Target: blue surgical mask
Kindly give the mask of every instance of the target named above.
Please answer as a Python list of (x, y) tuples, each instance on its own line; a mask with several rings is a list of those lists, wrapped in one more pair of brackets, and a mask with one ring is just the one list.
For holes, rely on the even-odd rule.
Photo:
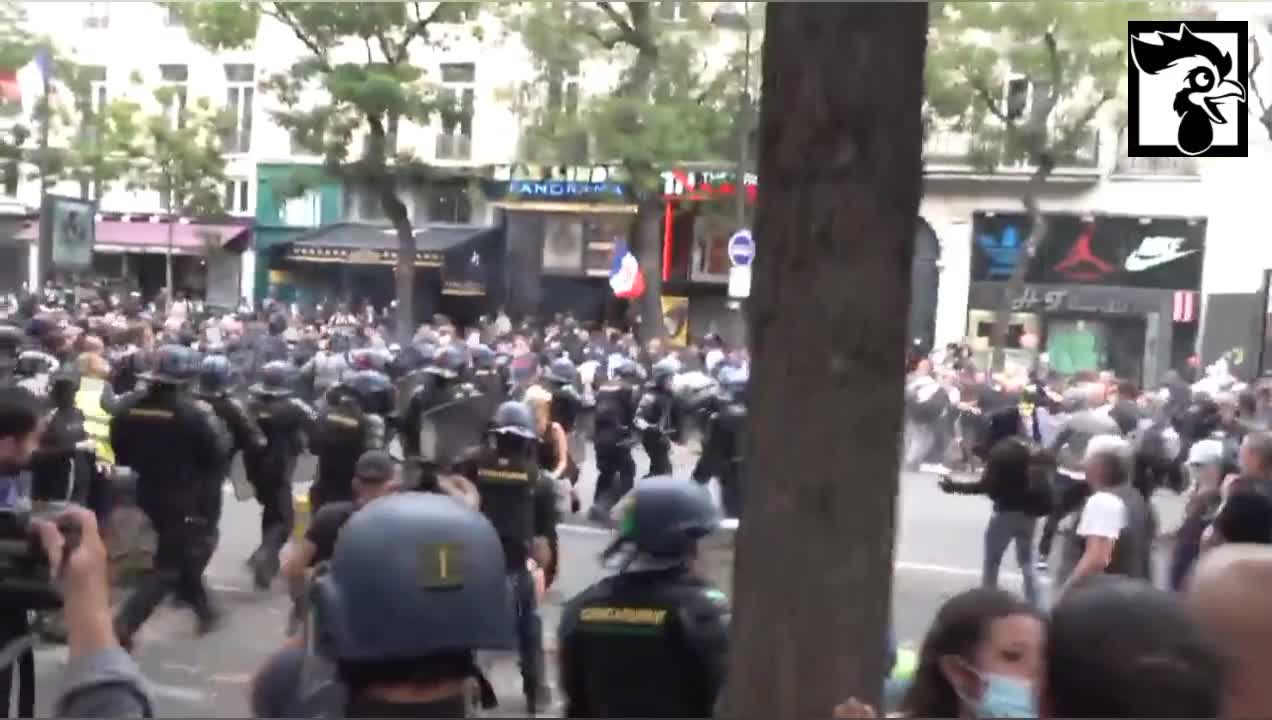
[(1039, 714), (1036, 697), (1032, 684), (1020, 678), (992, 673), (984, 673), (982, 677), (983, 689), (980, 699), (974, 705), (976, 718), (1037, 718)]

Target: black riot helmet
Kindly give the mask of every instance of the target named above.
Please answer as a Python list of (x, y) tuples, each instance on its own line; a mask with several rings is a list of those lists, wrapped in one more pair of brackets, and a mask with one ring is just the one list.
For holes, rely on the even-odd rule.
[(568, 385), (575, 384), (578, 380), (578, 371), (574, 364), (566, 357), (559, 357), (550, 363), (544, 377), (550, 382)]
[(515, 401), (508, 401), (501, 404), (495, 411), (491, 425), (491, 432), (497, 435), (509, 435), (531, 440), (537, 440), (536, 424), (533, 411), (526, 403)]
[(623, 359), (616, 367), (614, 371), (615, 377), (621, 380), (632, 382), (639, 382), (642, 378), (642, 371), (640, 366), (632, 360), (627, 359)]
[(348, 375), (341, 384), (349, 388), (358, 399), (360, 407), (366, 412), (385, 414), (391, 412), (394, 406), (394, 387), (391, 380), (385, 373), (375, 370), (361, 370)]
[(468, 358), (465, 349), (455, 344), (448, 344), (437, 351), (426, 371), (445, 379), (452, 379), (458, 377), (468, 365)]
[(281, 313), (275, 313), (268, 319), (268, 330), (270, 335), (281, 335), (288, 327), (287, 317)]
[(676, 360), (669, 356), (660, 360), (653, 365), (651, 369), (652, 380), (655, 384), (662, 385), (670, 381), (675, 376), (679, 369)]
[(720, 526), (722, 519), (706, 487), (691, 480), (662, 476), (643, 479), (625, 501), (627, 507), (621, 510), (617, 536), (603, 555), (604, 560), (625, 552), (620, 568), (633, 571), (663, 569), (682, 565), (695, 554), (698, 540), (712, 533)]
[(493, 370), (496, 366), (496, 355), (492, 349), (486, 345), (478, 345), (472, 349), (472, 359), (474, 368), (478, 370)]
[(52, 403), (55, 408), (63, 409), (72, 407), (75, 403), (75, 397), (79, 390), (81, 382), (80, 372), (73, 367), (66, 367), (57, 369), (50, 377), (49, 393)]
[(224, 393), (229, 387), (232, 376), (232, 368), (227, 356), (218, 354), (205, 357), (202, 362), (198, 380), (198, 391), (206, 395), (218, 395)]
[(422, 659), (444, 653), (510, 649), (515, 646), (514, 614), (505, 574), (505, 561), (499, 537), (486, 516), (440, 494), (405, 493), (376, 499), (355, 513), (341, 530), (326, 572), (319, 575), (310, 590), (319, 652), (338, 661), (362, 663)]
[(277, 397), (290, 395), (292, 391), (293, 367), (290, 363), (283, 361), (271, 361), (263, 366), (260, 373), (260, 382), (252, 386), (250, 390), (253, 394), (268, 397)]
[(197, 352), (181, 345), (170, 344), (162, 346), (155, 351), (151, 364), (151, 369), (143, 374), (144, 378), (158, 384), (167, 385), (183, 385), (195, 379), (200, 372), (201, 362)]
[(13, 371), (15, 376), (23, 378), (31, 378), (52, 373), (61, 365), (55, 357), (42, 351), (34, 350), (25, 350), (18, 355)]

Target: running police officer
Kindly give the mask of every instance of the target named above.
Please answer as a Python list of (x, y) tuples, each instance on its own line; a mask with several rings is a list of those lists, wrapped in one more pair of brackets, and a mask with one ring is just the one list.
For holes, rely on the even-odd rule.
[(317, 476), (309, 492), (311, 518), (325, 505), (333, 501), (346, 502), (353, 499), (353, 482), (357, 460), (367, 451), (385, 447), (385, 422), (382, 415), (393, 407), (391, 382), (386, 374), (373, 370), (363, 370), (352, 373), (327, 393), (325, 405), (315, 424), (311, 449), (318, 459)]
[(651, 372), (651, 382), (640, 399), (635, 418), (634, 424), (641, 433), (641, 442), (651, 463), (646, 477), (672, 474), (672, 467), (670, 458), (672, 423), (674, 404), (671, 387), (671, 382), (676, 373), (676, 364), (672, 358), (664, 358), (653, 365)]
[(721, 501), (726, 517), (740, 518), (742, 503), (741, 489), (743, 453), (742, 443), (747, 421), (747, 409), (745, 403), (745, 390), (749, 375), (744, 367), (726, 366), (720, 369), (719, 378), (721, 394), (720, 402), (707, 421), (702, 453), (692, 475), (693, 479), (704, 485), (713, 477), (719, 479), (721, 491)]
[(653, 476), (638, 484), (624, 512), (621, 531), (602, 558), (617, 563), (618, 573), (595, 584), (571, 600), (563, 610), (558, 633), (562, 689), (566, 696), (565, 717), (711, 717), (725, 675), (730, 610), (724, 594), (690, 570), (699, 539), (714, 531), (721, 521), (707, 489), (692, 481)]
[(579, 390), (579, 373), (575, 365), (568, 357), (562, 356), (552, 361), (543, 377), (545, 386), (552, 394), (550, 419), (560, 424), (566, 433), (571, 461), (570, 466), (574, 476), (570, 478), (572, 484), (577, 481), (577, 467), (584, 460), (585, 448), (581, 445), (583, 438), (577, 427), (584, 403)]
[(617, 367), (614, 378), (600, 385), (595, 392), (596, 405), (593, 436), (597, 471), (593, 502), (588, 515), (594, 521), (608, 523), (610, 508), (631, 489), (636, 471), (631, 449), (634, 442), (633, 429), (636, 415), (638, 374), (636, 363), (626, 361)]
[(310, 406), (292, 395), (292, 366), (286, 361), (269, 362), (262, 368), (261, 382), (251, 387), (250, 413), (258, 423), (267, 440), (265, 448), (248, 450), (243, 454), (247, 479), (262, 507), (261, 544), (248, 560), (257, 588), (266, 589), (279, 570), (279, 552), (293, 531), (294, 521), (292, 478), (298, 457), (304, 450), (304, 434), (310, 431), (315, 420), (315, 413)]
[(303, 647), (287, 647), (269, 659), (254, 680), (251, 702), (255, 717), (417, 717), (457, 718), (469, 715), (468, 683), (476, 678), (483, 689), (483, 704), (494, 707), (493, 692), (480, 671), (473, 653), (511, 649), (514, 639), (504, 558), (498, 534), (482, 514), (446, 496), (424, 493), (404, 493), (374, 500), (353, 514), (340, 531), (331, 561), (315, 579), (310, 590), (310, 653)]
[(472, 376), (472, 383), (482, 396), (482, 402), (485, 409), (484, 414), (489, 418), (497, 408), (503, 401), (507, 389), (503, 378), (497, 366), (497, 357), (493, 350), (485, 345), (479, 345), (471, 349), (473, 367)]
[[(476, 390), (463, 379), (468, 360), (465, 348), (451, 343), (439, 348), (425, 373), (429, 376), (428, 380), (416, 385), (405, 402), (401, 422), (403, 451), (406, 457), (419, 457), (425, 448), (421, 448), (421, 434), (424, 429), (425, 415), (435, 413), (455, 403), (476, 396)], [(439, 458), (427, 458), (434, 461)]]
[(207, 506), (209, 483), (219, 488), (224, 479), (221, 473), (231, 442), (228, 431), (210, 406), (186, 393), (186, 387), (200, 371), (197, 353), (182, 346), (162, 346), (156, 353), (154, 371), (146, 375), (150, 385), (145, 394), (111, 420), (110, 435), (117, 462), (133, 469), (137, 476), (137, 502), (156, 532), (157, 546), (153, 569), (141, 577), (136, 590), (119, 611), (115, 626), (122, 645), (129, 647), (135, 633), (169, 592), (174, 592), (196, 612), (200, 633), (212, 630), (220, 616), (212, 607), (201, 576), (214, 542), (210, 518), (213, 510)]
[[(260, 451), (266, 447), (267, 441), (262, 429), (243, 403), (230, 393), (233, 380), (233, 368), (226, 355), (209, 355), (203, 359), (195, 392), (195, 396), (209, 405), (226, 426), (230, 434), (231, 444), (220, 474), (222, 478), (229, 476), (232, 471), (232, 461), (237, 452)], [(222, 504), (222, 483), (209, 486), (209, 507), (215, 508), (211, 525), (219, 540), (218, 528)]]
[(540, 475), (536, 460), (538, 438), (532, 411), (523, 403), (509, 401), (496, 410), (486, 446), (482, 448), (467, 473), (479, 491), (482, 510), (494, 526), (503, 545), (507, 572), (513, 591), (516, 608), (518, 648), (527, 712), (537, 713), (551, 703), (544, 668), (541, 619), (538, 613), (535, 585), (526, 560), (533, 559), (539, 567), (546, 568), (551, 563), (549, 538), (555, 531), (557, 517), (555, 488)]

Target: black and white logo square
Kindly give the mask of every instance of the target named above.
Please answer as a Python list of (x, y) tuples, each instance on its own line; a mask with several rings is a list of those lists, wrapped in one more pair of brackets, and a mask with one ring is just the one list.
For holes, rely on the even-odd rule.
[(1128, 154), (1133, 157), (1248, 157), (1248, 24), (1244, 21), (1129, 21), (1128, 68)]

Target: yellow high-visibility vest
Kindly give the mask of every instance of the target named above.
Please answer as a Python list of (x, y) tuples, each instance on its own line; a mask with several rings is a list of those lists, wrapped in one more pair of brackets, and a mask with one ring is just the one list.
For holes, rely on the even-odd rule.
[(83, 378), (76, 396), (76, 406), (84, 415), (85, 432), (95, 441), (98, 456), (100, 460), (113, 464), (115, 459), (110, 442), (109, 428), (111, 417), (101, 406), (101, 398), (106, 382), (95, 378)]

